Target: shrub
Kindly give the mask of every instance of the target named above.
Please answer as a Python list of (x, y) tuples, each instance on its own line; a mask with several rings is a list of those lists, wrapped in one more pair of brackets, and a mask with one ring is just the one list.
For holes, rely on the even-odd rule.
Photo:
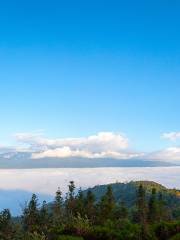
[(180, 222), (169, 223), (167, 222), (161, 222), (161, 223), (156, 225), (154, 230), (156, 235), (159, 240), (170, 240), (168, 239), (174, 236), (174, 235), (179, 233), (180, 231)]
[(180, 240), (180, 233), (177, 234), (171, 238), (169, 239), (172, 240)]
[(83, 238), (79, 237), (69, 236), (61, 235), (63, 236), (59, 236), (57, 240), (83, 240)]

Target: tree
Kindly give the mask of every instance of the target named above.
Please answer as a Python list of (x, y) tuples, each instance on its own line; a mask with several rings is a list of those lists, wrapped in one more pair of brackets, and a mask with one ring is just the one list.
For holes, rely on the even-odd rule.
[(8, 240), (12, 239), (14, 233), (12, 220), (11, 217), (10, 211), (7, 209), (3, 210), (0, 214), (0, 239)]
[(81, 189), (82, 188), (80, 188), (76, 197), (76, 215), (80, 214), (81, 216), (85, 216), (85, 201), (83, 193)]
[(74, 181), (70, 181), (70, 184), (68, 186), (69, 190), (68, 194), (70, 202), (71, 201), (73, 201), (75, 197), (75, 186)]
[(76, 212), (76, 206), (75, 191), (75, 186), (74, 181), (70, 181), (70, 184), (68, 186), (69, 190), (66, 197), (66, 202), (65, 202), (67, 217), (70, 218), (74, 216)]
[(41, 231), (45, 234), (47, 234), (48, 230), (50, 226), (50, 216), (48, 211), (48, 207), (46, 201), (43, 201), (43, 203), (40, 210), (39, 214), (39, 218)]
[(148, 232), (147, 223), (147, 210), (146, 197), (146, 193), (144, 187), (140, 183), (137, 193), (137, 219), (141, 226), (141, 239), (145, 240), (146, 239), (147, 239)]
[(85, 207), (86, 213), (86, 214), (91, 223), (94, 223), (95, 221), (96, 216), (95, 211), (96, 211), (95, 204), (95, 197), (91, 190), (88, 190), (87, 195), (85, 201), (86, 209)]
[(169, 210), (166, 205), (166, 203), (163, 196), (162, 192), (161, 191), (158, 195), (158, 221), (163, 221), (170, 220), (171, 218), (171, 214)]
[(145, 190), (142, 185), (143, 184), (141, 184), (138, 189), (137, 196), (137, 212), (138, 222), (144, 224), (146, 224), (147, 218), (147, 212), (146, 197)]
[(28, 205), (24, 210), (22, 218), (24, 230), (30, 232), (35, 232), (39, 230), (40, 220), (39, 207), (38, 209), (39, 204), (38, 203), (38, 199), (36, 195), (34, 194), (33, 194), (31, 199)]
[(129, 218), (128, 217), (128, 210), (126, 206), (124, 201), (121, 201), (119, 205), (116, 207), (115, 214), (116, 219), (121, 219), (121, 220)]
[(99, 218), (100, 216), (100, 222), (102, 223), (106, 221), (107, 219), (111, 219), (113, 216), (113, 211), (115, 206), (115, 202), (113, 194), (112, 187), (109, 185), (107, 188), (107, 190), (105, 194), (101, 199), (100, 203), (99, 204), (100, 214)]
[[(151, 240), (155, 239), (161, 240), (180, 239), (180, 222), (170, 218), (168, 211), (171, 205), (176, 211), (180, 205), (179, 198), (173, 195), (173, 190), (168, 191), (168, 196), (165, 189), (161, 188), (161, 192), (157, 193), (154, 185), (150, 185), (151, 193), (146, 192), (142, 184), (138, 186), (136, 199), (133, 192), (133, 200), (130, 205), (126, 197), (122, 194), (121, 199), (127, 200), (127, 205), (130, 209), (130, 211), (122, 200), (118, 205), (115, 201), (113, 191), (111, 185), (102, 187), (103, 191), (95, 191), (98, 200), (95, 199), (95, 196), (91, 190), (84, 192), (80, 189), (76, 195), (74, 182), (70, 182), (66, 201), (64, 202), (60, 189), (58, 188), (53, 204), (48, 204), (44, 201), (41, 206), (39, 206), (37, 197), (34, 193), (23, 212), (22, 223), (19, 218), (11, 218), (10, 210), (6, 209), (0, 212), (0, 240), (29, 240), (78, 239), (82, 238), (88, 240), (98, 239), (109, 240), (125, 239), (132, 240)], [(134, 209), (135, 222), (132, 222), (130, 212)], [(101, 195), (105, 188), (104, 196)], [(132, 199), (129, 195), (128, 197)]]
[(73, 228), (75, 232), (76, 235), (81, 236), (87, 235), (90, 232), (91, 228), (89, 220), (86, 216), (84, 217), (83, 217), (79, 214), (77, 214), (77, 216), (73, 218)]
[(158, 221), (158, 203), (156, 193), (156, 189), (154, 188), (153, 187), (152, 192), (149, 200), (148, 207), (148, 219), (150, 223), (153, 223)]
[(58, 224), (62, 222), (63, 214), (63, 200), (62, 193), (59, 187), (56, 193), (55, 199), (53, 205), (53, 222), (56, 224)]

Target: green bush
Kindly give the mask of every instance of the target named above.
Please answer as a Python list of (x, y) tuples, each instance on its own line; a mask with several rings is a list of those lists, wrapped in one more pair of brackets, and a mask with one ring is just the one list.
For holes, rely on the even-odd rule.
[(46, 240), (46, 237), (43, 235), (41, 235), (35, 232), (36, 233), (29, 233), (25, 236), (25, 240)]
[(171, 238), (169, 239), (172, 240), (180, 240), (180, 233), (177, 234)]
[(168, 223), (170, 222), (162, 222), (160, 223), (156, 225), (155, 224), (155, 228), (154, 230), (156, 235), (159, 240), (168, 240), (172, 237), (180, 232), (180, 222)]
[(58, 239), (59, 240), (83, 240), (83, 238), (79, 237), (69, 236), (61, 235), (63, 236), (59, 236)]
[(94, 227), (92, 231), (89, 235), (85, 236), (84, 237), (85, 240), (139, 240), (140, 232), (140, 231), (139, 227), (134, 225), (135, 226), (132, 226), (128, 229), (125, 228), (121, 229), (111, 228), (111, 229), (106, 226), (102, 227), (103, 226), (98, 226)]

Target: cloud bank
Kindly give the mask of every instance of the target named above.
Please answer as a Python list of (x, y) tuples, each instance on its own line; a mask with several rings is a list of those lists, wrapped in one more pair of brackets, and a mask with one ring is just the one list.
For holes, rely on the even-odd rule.
[(69, 138), (59, 138), (53, 139), (45, 137), (42, 133), (19, 133), (15, 135), (15, 138), (18, 143), (16, 147), (12, 147), (12, 148), (0, 145), (0, 154), (4, 154), (4, 158), (11, 158), (12, 154), (27, 152), (30, 154), (32, 159), (55, 158), (79, 158), (98, 159), (108, 158), (118, 160), (118, 159), (125, 160), (132, 159), (136, 160), (137, 159), (157, 161), (163, 161), (180, 164), (180, 146), (175, 146), (176, 140), (180, 139), (180, 132), (171, 132), (162, 134), (161, 138), (170, 140), (174, 146), (170, 146), (161, 150), (152, 152), (144, 152), (132, 150), (133, 149), (130, 145), (130, 140), (123, 134), (111, 132), (99, 132), (97, 134), (85, 137)]
[(170, 148), (163, 149), (163, 150), (148, 154), (147, 157), (148, 159), (164, 161), (178, 163), (180, 163), (180, 147), (168, 147)]
[[(76, 169), (72, 168), (66, 169), (60, 168), (62, 169), (53, 168), (55, 169), (24, 169), (22, 170), (18, 169), (4, 170), (0, 169), (0, 205), (1, 209), (10, 208), (14, 215), (20, 214), (22, 210), (20, 206), (24, 206), (25, 202), (30, 199), (32, 193), (38, 194), (38, 196), (42, 196), (41, 199), (49, 201), (51, 197), (52, 200), (59, 186), (64, 194), (67, 190), (67, 186), (71, 180), (74, 180), (77, 188), (82, 187), (83, 189), (97, 185), (112, 183), (119, 181), (120, 182), (125, 182), (135, 180), (145, 180), (154, 181), (162, 184), (170, 188), (180, 188), (180, 183), (179, 179), (180, 173), (180, 167), (164, 167), (163, 172), (161, 167), (151, 167), (153, 168), (145, 167), (146, 168), (141, 167), (139, 168), (94, 168)], [(21, 200), (19, 203), (19, 198)]]
[(122, 134), (120, 134), (109, 132), (100, 132), (98, 134), (86, 137), (80, 138), (72, 138), (50, 139), (46, 138), (41, 135), (37, 134), (21, 133), (15, 135), (16, 139), (21, 143), (28, 145), (34, 152), (32, 154), (32, 158), (36, 159), (40, 158), (51, 157), (61, 158), (72, 157), (95, 158), (107, 158), (128, 159), (137, 157), (141, 155), (140, 153), (133, 152), (129, 150), (129, 141), (127, 137)]

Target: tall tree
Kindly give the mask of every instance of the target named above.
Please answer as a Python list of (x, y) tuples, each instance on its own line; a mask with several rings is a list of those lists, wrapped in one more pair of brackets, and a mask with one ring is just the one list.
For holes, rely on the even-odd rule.
[(124, 201), (122, 201), (116, 206), (115, 213), (115, 218), (118, 219), (127, 219), (128, 217), (128, 210)]
[(164, 199), (162, 192), (161, 191), (158, 195), (158, 221), (163, 221), (170, 220), (172, 216), (171, 217), (171, 212), (168, 208)]
[(86, 214), (88, 218), (91, 222), (92, 223), (96, 222), (95, 221), (96, 216), (95, 211), (96, 211), (95, 204), (95, 197), (91, 190), (88, 190), (87, 195), (85, 201), (85, 202), (86, 207), (85, 208)]
[(113, 194), (112, 187), (109, 185), (108, 184), (107, 190), (105, 194), (101, 199), (99, 206), (100, 212), (100, 222), (103, 222), (107, 220), (107, 219), (111, 219), (113, 216), (113, 211), (115, 206), (115, 202)]
[(36, 195), (34, 194), (33, 194), (31, 199), (27, 207), (24, 209), (22, 218), (24, 230), (30, 232), (34, 232), (39, 230), (40, 220), (39, 207), (38, 209), (39, 204), (38, 203), (38, 199)]
[(48, 207), (46, 201), (43, 201), (42, 205), (39, 212), (40, 224), (40, 226), (42, 233), (47, 234), (48, 230), (50, 226), (51, 222), (50, 219), (51, 221), (50, 215), (48, 209)]
[(66, 202), (65, 202), (67, 217), (70, 218), (68, 217), (73, 217), (76, 213), (76, 206), (75, 191), (75, 186), (74, 181), (70, 181), (70, 184), (68, 186), (69, 190), (66, 197)]
[(76, 215), (80, 214), (80, 216), (85, 216), (85, 201), (83, 193), (81, 188), (80, 188), (76, 197)]
[(0, 239), (7, 240), (11, 240), (13, 237), (14, 232), (12, 220), (10, 212), (8, 209), (4, 209), (0, 214)]
[(157, 189), (153, 188), (151, 194), (148, 205), (148, 219), (150, 223), (153, 223), (158, 221), (158, 204), (156, 190)]
[(140, 238), (144, 240), (146, 240), (148, 235), (147, 217), (147, 208), (146, 197), (146, 193), (144, 188), (142, 184), (140, 184), (137, 192), (137, 219), (141, 226), (141, 234)]
[(147, 220), (147, 211), (146, 196), (145, 190), (143, 186), (142, 185), (141, 183), (138, 189), (137, 196), (137, 213), (138, 221), (143, 224), (145, 224)]
[(59, 187), (56, 193), (55, 199), (53, 205), (53, 221), (55, 224), (59, 224), (62, 220), (63, 216), (63, 200), (62, 193)]

